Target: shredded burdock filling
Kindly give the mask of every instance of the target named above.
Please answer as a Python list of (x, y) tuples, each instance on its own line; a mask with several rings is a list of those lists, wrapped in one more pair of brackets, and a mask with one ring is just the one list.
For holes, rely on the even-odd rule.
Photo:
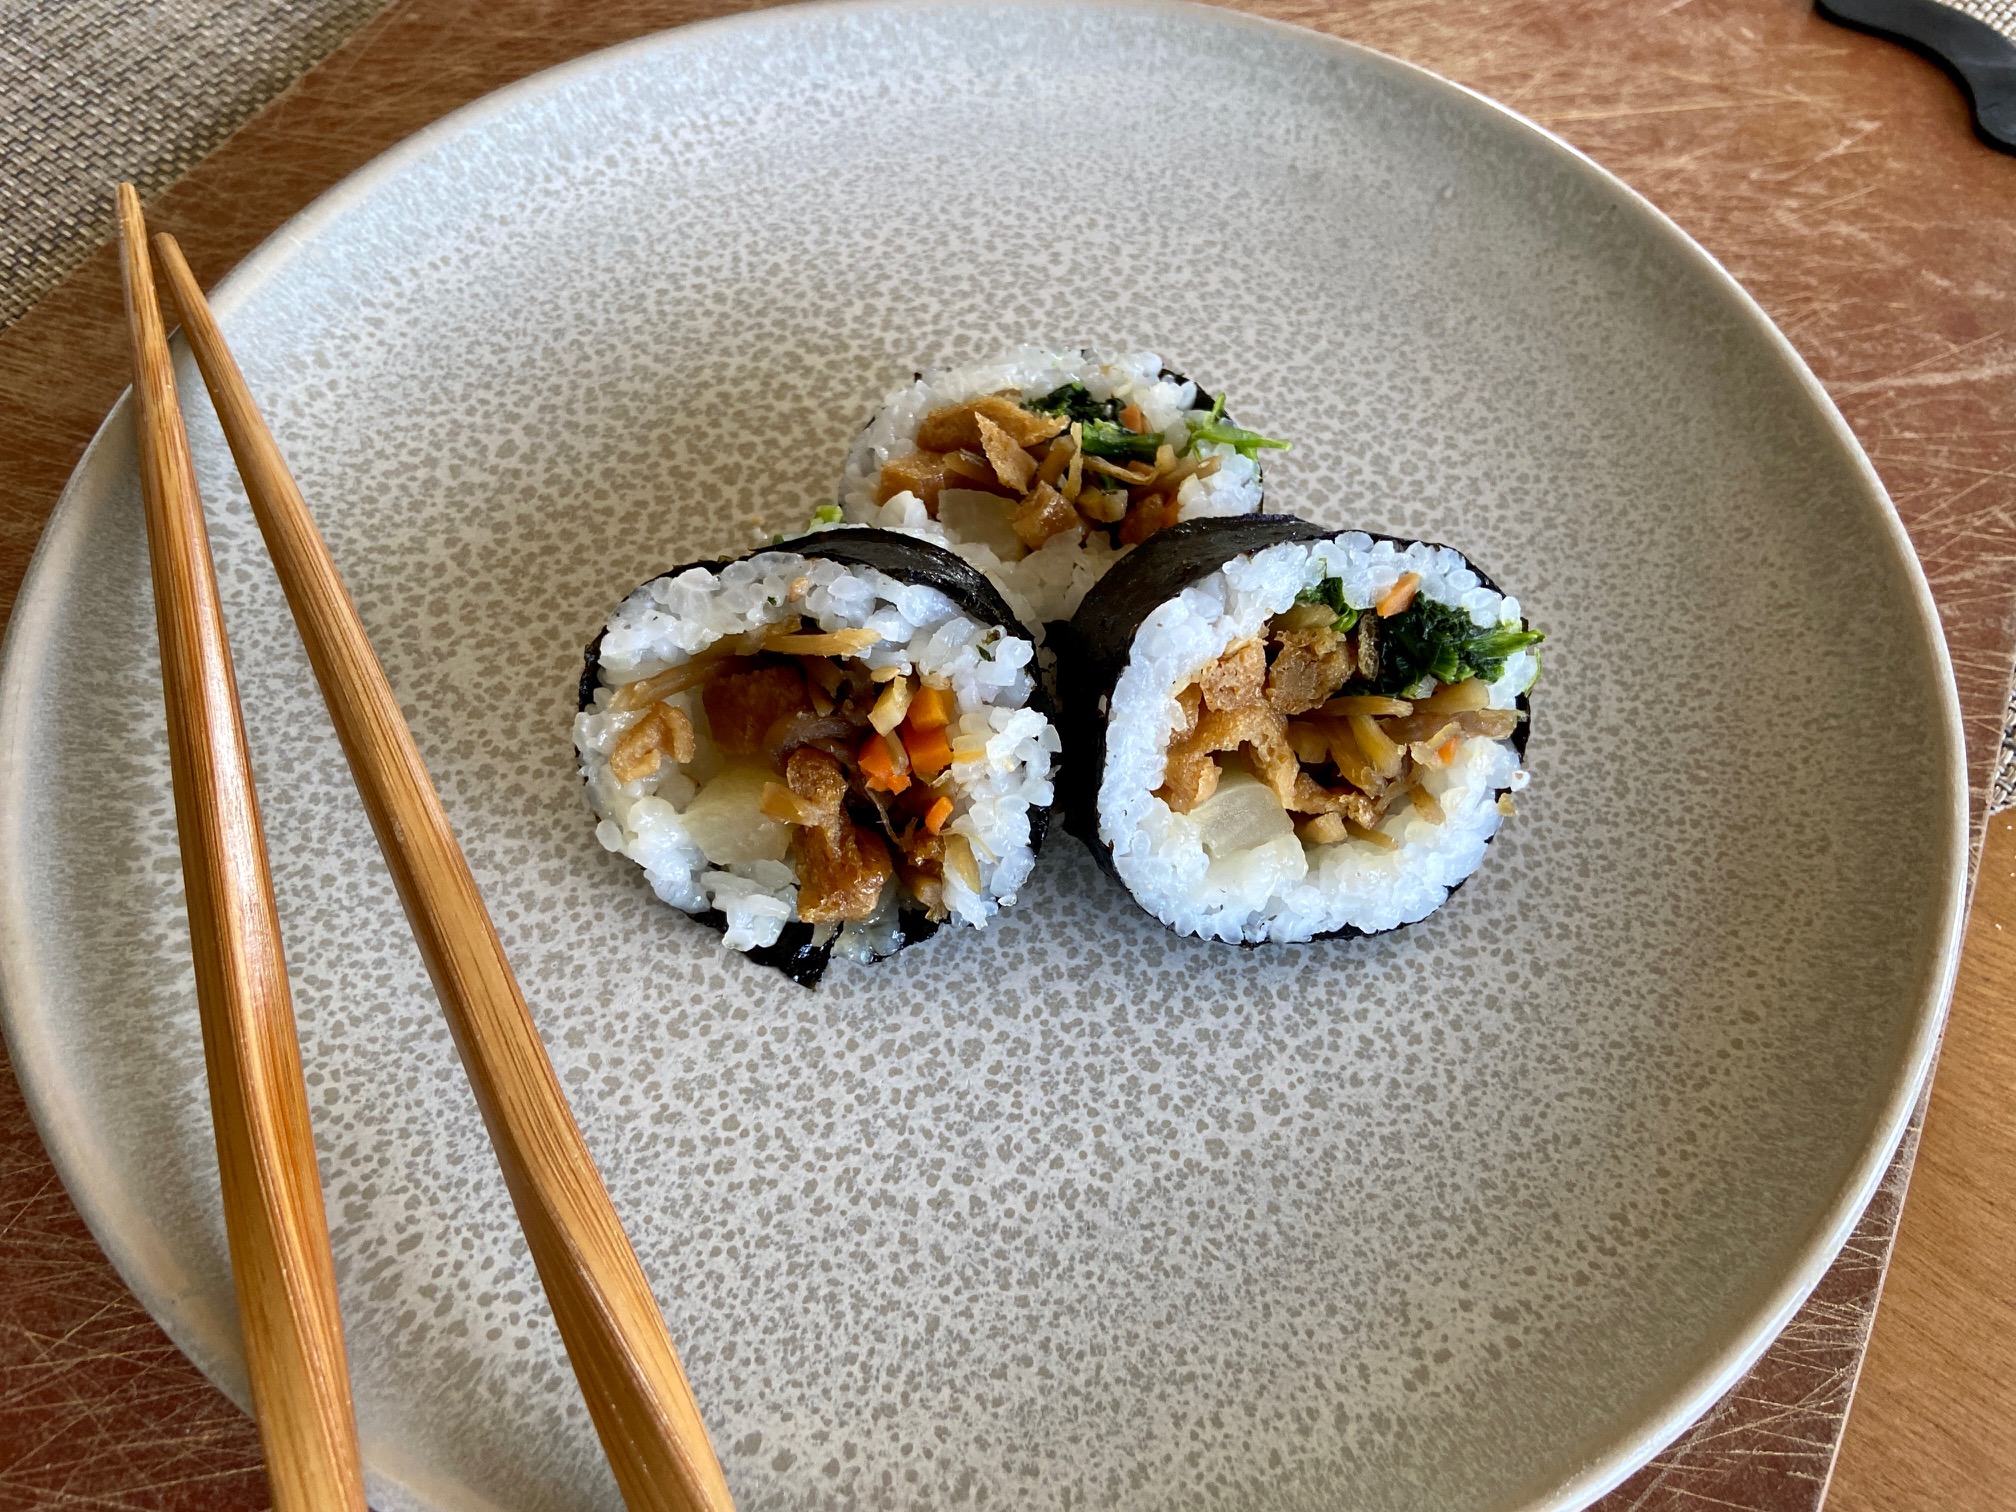
[(785, 827), (798, 880), (797, 913), (806, 924), (835, 924), (875, 917), (892, 882), (934, 920), (944, 918), (947, 870), (977, 893), (982, 881), (967, 839), (944, 828), (953, 815), (951, 725), (955, 709), (950, 686), (859, 659), (879, 639), (875, 630), (809, 631), (795, 618), (722, 641), (680, 666), (618, 688), (609, 706), (612, 712), (645, 711), (617, 740), (610, 757), (611, 774), (624, 783), (655, 774), (666, 758), (684, 767), (700, 753), (693, 716), (668, 698), (695, 689), (722, 768), (702, 788), (696, 809), (716, 788), (748, 796), (749, 812), (728, 817), (756, 831), (766, 822)]
[(1182, 718), (1170, 741), (1164, 784), (1156, 793), (1174, 812), (1189, 813), (1215, 794), (1227, 772), (1241, 766), (1268, 789), (1308, 845), (1330, 845), (1352, 838), (1391, 850), (1398, 842), (1377, 827), (1402, 801), (1432, 823), (1444, 815), (1425, 778), (1455, 760), (1464, 740), (1509, 738), (1523, 715), (1490, 707), (1489, 684), (1501, 676), (1507, 658), (1543, 639), (1536, 631), (1473, 625), (1468, 613), (1419, 596), (1419, 575), (1408, 572), (1368, 611), (1346, 604), (1341, 580), (1328, 579), (1298, 595), (1296, 605), (1269, 620), (1259, 636), (1232, 646), (1176, 694)]
[(1209, 443), (1228, 445), (1250, 458), (1260, 449), (1287, 446), (1225, 421), (1221, 396), (1207, 412), (1195, 412), (1178, 444), (1151, 430), (1137, 405), (1114, 398), (1096, 400), (1082, 384), (1072, 383), (1038, 399), (1025, 400), (1008, 391), (930, 412), (917, 429), (914, 452), (887, 461), (880, 472), (877, 503), (910, 491), (936, 520), (949, 492), (963, 507), (997, 511), (1022, 547), (1033, 552), (1065, 531), (1104, 531), (1117, 545), (1137, 544), (1178, 521), (1179, 493), (1187, 479), (1213, 476), (1223, 459), (1200, 449)]

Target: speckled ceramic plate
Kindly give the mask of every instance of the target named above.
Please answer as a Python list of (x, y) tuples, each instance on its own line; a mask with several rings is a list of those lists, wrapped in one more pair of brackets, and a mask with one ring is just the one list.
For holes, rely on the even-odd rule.
[[(1303, 32), (1182, 6), (926, 5), (781, 10), (657, 37), (536, 78), (448, 119), (342, 186), (268, 243), (220, 291), (218, 310), (360, 602), (667, 1314), (742, 1506), (1471, 1509), (1576, 1507), (1643, 1461), (1747, 1365), (1823, 1270), (1879, 1175), (1928, 1061), (1954, 957), (1963, 880), (1964, 791), (1955, 700), (1927, 591), (1882, 489), (1821, 390), (1750, 300), (1678, 230), (1584, 159), (1491, 104), (1403, 65)], [(1464, 546), (1551, 631), (1522, 808), (1477, 878), (1429, 924), (1388, 938), (1244, 952), (1166, 936), (1060, 836), (1012, 917), (803, 990), (724, 952), (595, 843), (567, 738), (578, 652), (610, 604), (654, 570), (795, 525), (832, 487), (852, 428), (910, 368), (1031, 339), (1144, 347), (1235, 395), (1244, 420), (1296, 441), (1269, 469), (1280, 508)], [(540, 1512), (617, 1504), (444, 1030), (193, 369), (183, 370), (274, 856), (376, 1506)], [(175, 1340), (243, 1399), (187, 957), (128, 412), (119, 408), (78, 470), (17, 610), (5, 674), (0, 890), (9, 1043), (53, 1155), (96, 1235)]]

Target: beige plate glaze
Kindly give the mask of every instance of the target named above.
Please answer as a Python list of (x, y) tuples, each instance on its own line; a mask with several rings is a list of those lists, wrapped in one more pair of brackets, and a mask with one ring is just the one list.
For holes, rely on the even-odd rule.
[[(1956, 954), (1966, 805), (1955, 699), (1930, 599), (1895, 515), (1853, 438), (1783, 338), (1703, 252), (1620, 183), (1500, 108), (1404, 65), (1315, 35), (1203, 8), (1027, 5), (783, 9), (652, 38), (535, 78), (447, 119), (349, 181), (273, 238), (223, 288), (218, 309), (360, 602), (679, 1342), (742, 1506), (1487, 1509), (1578, 1507), (1642, 1462), (1743, 1370), (1822, 1273), (1882, 1171), (1928, 1063)], [(1296, 441), (1269, 469), (1278, 507), (1467, 547), (1551, 633), (1526, 797), (1481, 874), (1430, 924), (1387, 939), (1243, 952), (1167, 937), (1060, 837), (1010, 920), (802, 990), (724, 953), (595, 844), (567, 742), (579, 647), (634, 581), (796, 523), (833, 486), (851, 430), (910, 368), (1032, 338), (1146, 347), (1234, 396), (1241, 419)], [(376, 1506), (538, 1511), (616, 1505), (471, 1102), (207, 406), (189, 400), (286, 925)], [(5, 669), (0, 899), (8, 1039), (43, 1133), (92, 1230), (177, 1343), (243, 1400), (179, 890), (128, 410), (119, 407), (77, 471), (19, 603)]]

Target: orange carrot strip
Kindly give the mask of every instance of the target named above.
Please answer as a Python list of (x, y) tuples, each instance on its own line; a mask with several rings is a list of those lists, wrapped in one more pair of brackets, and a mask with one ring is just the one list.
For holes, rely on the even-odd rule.
[(950, 798), (941, 796), (932, 805), (925, 817), (924, 823), (928, 832), (934, 835), (938, 834), (952, 814), (954, 805)]
[(907, 724), (902, 733), (913, 770), (926, 781), (933, 780), (951, 764), (953, 756), (944, 727), (921, 731)]
[(864, 741), (857, 755), (858, 764), (871, 778), (892, 776), (895, 770), (892, 757), (879, 734), (874, 734)]
[(1127, 430), (1136, 434), (1146, 433), (1148, 427), (1144, 415), (1137, 405), (1131, 402), (1120, 411), (1120, 422)]
[(923, 684), (912, 696), (907, 715), (907, 724), (918, 731), (927, 731), (944, 727), (948, 724), (951, 711), (949, 691)]
[(1453, 736), (1440, 747), (1437, 752), (1440, 762), (1445, 766), (1455, 758), (1461, 743), (1462, 736)]
[(910, 785), (910, 778), (897, 770), (893, 756), (883, 736), (872, 733), (861, 747), (857, 757), (859, 766), (866, 775), (868, 786), (899, 794)]
[(1399, 614), (1411, 604), (1421, 580), (1419, 573), (1407, 572), (1398, 579), (1393, 587), (1375, 606), (1376, 615), (1383, 618)]

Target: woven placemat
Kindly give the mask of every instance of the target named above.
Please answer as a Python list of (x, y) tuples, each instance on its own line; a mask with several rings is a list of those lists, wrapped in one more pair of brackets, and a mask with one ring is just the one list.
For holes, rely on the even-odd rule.
[(2002, 742), (1990, 795), (1989, 812), (1993, 815), (2016, 806), (2016, 688), (2012, 688), (2011, 698), (2005, 716)]
[(2016, 0), (1940, 0), (1951, 8), (1982, 21), (2011, 38), (2016, 40)]
[(10, 324), (111, 234), (111, 189), (121, 178), (136, 182), (144, 197), (163, 189), (384, 6), (381, 0), (0, 0), (0, 328)]

